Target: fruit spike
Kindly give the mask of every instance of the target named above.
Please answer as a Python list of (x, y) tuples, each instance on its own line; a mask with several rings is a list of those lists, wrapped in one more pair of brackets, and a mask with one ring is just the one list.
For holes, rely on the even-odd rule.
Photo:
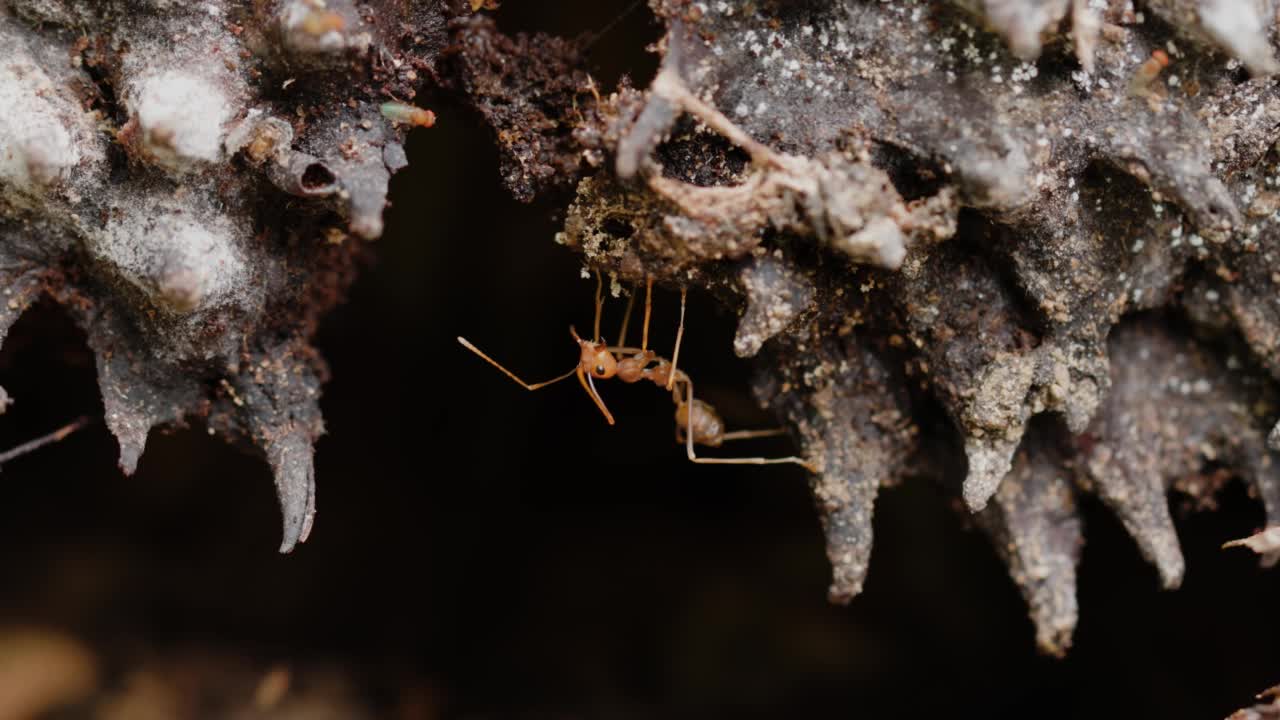
[[(393, 2), (361, 4), (332, 0), (324, 11), (309, 2), (251, 3), (212, 1), (189, 7), (152, 8), (148, 1), (93, 3), (66, 0), (11, 0), (0, 4), (0, 105), (0, 281), (6, 292), (0, 307), (0, 338), (36, 296), (52, 296), (84, 330), (95, 355), (107, 426), (119, 441), (121, 470), (135, 472), (152, 428), (201, 420), (213, 431), (256, 448), (272, 466), (284, 518), (283, 553), (306, 539), (316, 510), (312, 446), (323, 430), (318, 407), (323, 364), (307, 343), (317, 318), (343, 294), (360, 241), (379, 237), (389, 178), (407, 163), (402, 145), (406, 129), (384, 117), (381, 107), (391, 97), (414, 97), (418, 66), (443, 45), (444, 9), (412, 8)], [(405, 42), (396, 29), (407, 27), (423, 28), (417, 41)]]
[[(813, 485), (833, 570), (832, 598), (845, 603), (860, 591), (871, 555), (870, 514), (879, 485), (937, 475), (992, 537), (1030, 607), (1042, 650), (1066, 653), (1076, 621), (1075, 570), (1085, 530), (1076, 512), (1078, 494), (1095, 492), (1118, 516), (1167, 589), (1177, 587), (1187, 572), (1166, 495), (1175, 488), (1207, 505), (1230, 470), (1252, 483), (1267, 512), (1267, 527), (1239, 543), (1274, 559), (1280, 515), (1279, 461), (1264, 439), (1280, 415), (1280, 314), (1273, 310), (1280, 274), (1280, 151), (1275, 150), (1280, 94), (1272, 83), (1244, 78), (1276, 70), (1267, 17), (1231, 11), (1236, 2), (1198, 2), (1193, 13), (1166, 12), (1187, 2), (1147, 3), (1166, 23), (1145, 23), (1130, 10), (1065, 0), (1001, 0), (881, 3), (837, 0), (794, 7), (705, 3), (694, 13), (675, 0), (650, 3), (666, 24), (661, 68), (647, 92), (621, 90), (590, 111), (609, 119), (602, 149), (616, 161), (582, 180), (558, 241), (583, 253), (589, 265), (631, 283), (645, 276), (702, 287), (741, 314), (735, 349), (756, 359), (758, 396), (794, 430), (804, 453), (823, 466)], [(901, 257), (844, 251), (839, 228), (862, 232), (891, 223)]]

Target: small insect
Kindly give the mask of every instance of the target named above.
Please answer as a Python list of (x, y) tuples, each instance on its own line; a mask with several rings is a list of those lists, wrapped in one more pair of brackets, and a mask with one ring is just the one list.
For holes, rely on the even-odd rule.
[(434, 126), (436, 118), (435, 114), (431, 111), (401, 102), (386, 102), (379, 107), (383, 116), (392, 122), (408, 124), (412, 126), (428, 128)]
[(1159, 75), (1170, 63), (1170, 58), (1164, 50), (1157, 49), (1152, 52), (1151, 57), (1142, 64), (1135, 73), (1130, 83), (1129, 90), (1131, 94), (1138, 95), (1148, 94)]
[(312, 9), (306, 14), (301, 23), (302, 30), (313, 37), (320, 37), (330, 32), (339, 32), (345, 29), (347, 23), (341, 14), (320, 9)]
[(629, 384), (647, 380), (671, 393), (675, 405), (676, 441), (685, 445), (688, 459), (696, 463), (719, 464), (751, 464), (755, 465), (793, 463), (815, 472), (815, 467), (808, 460), (793, 456), (777, 458), (747, 457), (710, 458), (696, 456), (694, 443), (716, 448), (727, 441), (783, 435), (782, 429), (725, 432), (725, 423), (711, 405), (694, 397), (693, 382), (687, 373), (677, 367), (684, 330), (686, 291), (682, 288), (680, 318), (672, 359), (668, 361), (648, 348), (653, 286), (652, 278), (647, 279), (642, 340), (640, 348), (626, 346), (627, 331), (635, 300), (634, 293), (628, 303), (617, 345), (609, 345), (601, 340), (600, 328), (603, 305), (602, 278), (597, 271), (596, 280), (594, 332), (591, 340), (582, 339), (572, 325), (569, 329), (570, 335), (579, 348), (579, 358), (574, 368), (551, 380), (530, 384), (491, 358), (462, 336), (457, 341), (526, 389), (533, 391), (576, 376), (580, 384), (611, 426), (616, 422), (596, 389), (594, 381), (615, 378)]

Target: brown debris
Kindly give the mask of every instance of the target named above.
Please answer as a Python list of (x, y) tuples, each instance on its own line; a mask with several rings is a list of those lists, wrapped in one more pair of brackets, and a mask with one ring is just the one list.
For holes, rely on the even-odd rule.
[(593, 164), (590, 149), (598, 143), (596, 137), (601, 127), (598, 91), (593, 80), (582, 69), (581, 53), (573, 42), (540, 34), (508, 36), (498, 32), (491, 17), (479, 15), (455, 21), (452, 27), (453, 46), (448, 53), (451, 83), (494, 131), (500, 152), (502, 180), (515, 197), (526, 202), (546, 190), (569, 188)]

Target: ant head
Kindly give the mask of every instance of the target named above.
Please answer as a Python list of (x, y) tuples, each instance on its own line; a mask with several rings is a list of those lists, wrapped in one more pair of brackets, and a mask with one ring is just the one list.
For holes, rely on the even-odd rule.
[(580, 364), (582, 369), (597, 379), (605, 379), (612, 378), (617, 372), (617, 361), (613, 354), (602, 344), (583, 342), (581, 346)]
[(597, 343), (581, 339), (571, 326), (570, 331), (575, 341), (579, 344), (581, 351), (579, 363), (581, 370), (598, 379), (609, 379), (616, 375), (618, 367), (617, 360), (604, 343)]

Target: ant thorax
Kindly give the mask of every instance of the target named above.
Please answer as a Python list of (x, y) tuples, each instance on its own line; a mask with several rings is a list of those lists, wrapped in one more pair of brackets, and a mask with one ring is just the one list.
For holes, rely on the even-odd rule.
[(634, 383), (646, 378), (649, 374), (648, 365), (655, 359), (655, 355), (652, 351), (644, 350), (622, 358), (618, 362), (617, 377), (625, 383)]

